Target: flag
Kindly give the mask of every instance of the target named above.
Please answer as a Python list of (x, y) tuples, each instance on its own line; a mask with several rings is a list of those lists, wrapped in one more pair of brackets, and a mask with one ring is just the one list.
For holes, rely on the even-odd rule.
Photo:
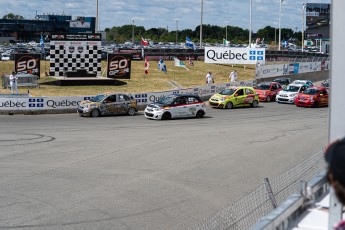
[(161, 70), (166, 74), (167, 70), (167, 68), (165, 64), (163, 59), (161, 58), (158, 64), (158, 69)]
[(149, 64), (147, 56), (145, 59), (145, 65), (144, 63), (145, 69), (145, 74), (148, 74)]
[(191, 39), (187, 37), (186, 38), (186, 46), (189, 47), (193, 48), (193, 50), (196, 50), (197, 49), (195, 43), (191, 41)]
[(44, 43), (43, 34), (41, 34), (40, 41), (40, 45), (43, 51), (44, 48)]
[(223, 39), (223, 45), (225, 46), (229, 46), (230, 42), (225, 39)]
[(188, 70), (189, 70), (183, 62), (178, 59), (179, 58), (174, 57), (174, 66), (181, 67), (183, 67), (187, 69)]
[(142, 37), (141, 38), (141, 45), (146, 46), (150, 45), (149, 44), (149, 42)]

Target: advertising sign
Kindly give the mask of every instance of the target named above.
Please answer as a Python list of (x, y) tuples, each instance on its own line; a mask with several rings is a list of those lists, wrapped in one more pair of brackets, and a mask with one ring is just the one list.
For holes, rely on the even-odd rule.
[(108, 52), (108, 56), (107, 61), (108, 59), (107, 68), (107, 76), (108, 78), (125, 79), (130, 79), (131, 62), (132, 56), (131, 54), (109, 54)]
[(205, 47), (205, 63), (224, 64), (257, 64), (258, 60), (261, 64), (265, 64), (265, 49), (263, 48), (239, 48), (219, 47)]
[(329, 38), (330, 36), (330, 4), (318, 3), (307, 3), (306, 6), (306, 38), (310, 39), (317, 38)]
[(40, 62), (41, 54), (33, 54), (27, 53), (29, 54), (14, 54), (15, 66), (15, 71), (19, 74), (30, 74), (37, 75), (39, 78), (40, 76)]

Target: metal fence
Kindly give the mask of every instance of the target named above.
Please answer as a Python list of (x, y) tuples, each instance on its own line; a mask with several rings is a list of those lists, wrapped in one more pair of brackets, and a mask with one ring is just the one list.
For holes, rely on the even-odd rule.
[[(17, 86), (20, 87), (39, 87), (38, 78), (39, 80), (38, 76), (30, 74), (19, 74), (21, 75), (17, 75), (18, 79), (17, 82)], [(10, 75), (5, 75), (1, 77), (2, 83), (2, 87), (5, 88), (10, 88), (10, 81), (9, 79)]]
[(266, 63), (266, 65), (271, 64), (269, 65), (284, 63), (289, 63), (306, 62), (315, 62), (330, 61), (329, 57), (316, 57), (318, 56), (312, 57), (314, 56), (306, 57), (285, 57), (281, 56), (283, 57), (266, 57), (265, 65)]
[[(256, 223), (259, 219), (272, 211), (273, 207), (264, 183), (252, 191), (235, 203), (230, 205), (223, 209), (193, 228), (193, 229), (206, 230), (221, 230), (225, 229), (230, 230), (235, 230), (248, 229)], [(293, 168), (274, 179), (270, 181), (271, 186), (278, 206), (280, 205), (292, 194), (300, 193), (301, 189), (300, 181), (308, 181), (325, 170), (326, 168), (326, 164), (323, 157), (323, 151), (320, 151), (302, 162)]]

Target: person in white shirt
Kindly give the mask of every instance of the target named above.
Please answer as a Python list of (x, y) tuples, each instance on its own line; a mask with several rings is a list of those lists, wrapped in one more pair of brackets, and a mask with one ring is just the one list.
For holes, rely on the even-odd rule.
[(213, 75), (212, 74), (210, 70), (206, 76), (206, 84), (210, 84), (214, 83)]
[(235, 70), (231, 72), (229, 76), (231, 82), (236, 82), (237, 80), (237, 71)]
[(18, 78), (15, 72), (12, 72), (12, 73), (9, 78), (10, 82), (11, 92), (13, 95), (15, 90), (17, 95), (18, 94), (18, 90), (17, 83)]

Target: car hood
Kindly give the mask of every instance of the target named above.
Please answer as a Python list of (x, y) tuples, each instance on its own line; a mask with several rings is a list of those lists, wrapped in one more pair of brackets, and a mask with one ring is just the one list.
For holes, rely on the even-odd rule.
[(264, 92), (268, 93), (267, 92), (270, 90), (261, 90), (255, 89), (256, 93), (258, 94), (262, 94)]
[(98, 102), (92, 102), (89, 100), (84, 100), (86, 101), (82, 101), (78, 104), (80, 105), (85, 106), (98, 106), (102, 103)]
[(279, 95), (283, 94), (290, 95), (294, 94), (298, 94), (298, 92), (292, 92), (281, 90), (279, 93)]
[(232, 95), (224, 95), (218, 94), (214, 94), (211, 98), (219, 99), (222, 98), (226, 98)]

